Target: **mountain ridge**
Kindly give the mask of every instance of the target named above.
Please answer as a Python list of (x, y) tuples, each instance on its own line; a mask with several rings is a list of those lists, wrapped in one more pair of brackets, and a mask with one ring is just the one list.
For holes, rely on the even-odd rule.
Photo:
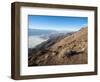
[(54, 38), (42, 43), (35, 48), (30, 50), (28, 59), (28, 65), (31, 66), (38, 66), (53, 65), (63, 65), (78, 64), (86, 64), (87, 62), (87, 29), (88, 31), (87, 27), (85, 27), (83, 28), (78, 31), (74, 33), (72, 33), (68, 35), (58, 37)]

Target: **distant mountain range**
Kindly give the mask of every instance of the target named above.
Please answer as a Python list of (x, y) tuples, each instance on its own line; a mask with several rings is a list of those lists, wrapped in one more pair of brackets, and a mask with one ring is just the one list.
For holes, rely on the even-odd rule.
[(29, 29), (28, 31), (28, 35), (31, 36), (39, 36), (40, 38), (47, 39), (53, 38), (58, 36), (62, 36), (69, 33), (69, 34), (73, 32), (66, 31), (62, 31), (50, 30), (36, 29)]
[[(41, 44), (38, 45), (34, 48), (29, 48), (28, 51), (28, 65), (31, 66), (38, 66), (53, 65), (62, 65), (77, 64), (87, 64), (87, 58), (88, 60), (87, 55), (87, 27), (85, 27), (76, 32), (62, 33), (60, 34), (59, 32), (57, 36), (50, 38), (46, 41), (41, 43)], [(42, 34), (43, 34), (43, 31), (39, 32)], [(47, 32), (48, 31), (44, 32), (47, 33)], [(51, 32), (50, 36), (52, 34)]]
[(54, 32), (57, 32), (53, 30), (48, 30), (36, 29), (28, 29), (28, 35), (30, 36), (35, 35), (33, 36), (38, 35), (42, 35)]

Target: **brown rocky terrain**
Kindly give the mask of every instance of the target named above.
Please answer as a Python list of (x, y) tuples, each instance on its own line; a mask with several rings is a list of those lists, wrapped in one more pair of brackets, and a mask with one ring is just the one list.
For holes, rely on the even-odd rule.
[(72, 33), (71, 33), (68, 35), (66, 35), (54, 38), (44, 42), (39, 45), (35, 48), (33, 49), (29, 49), (28, 65), (31, 66), (39, 66), (54, 65), (63, 65), (78, 64), (84, 64), (88, 63), (87, 60), (88, 59), (87, 52), (87, 29), (88, 31), (87, 27), (85, 27), (76, 32)]

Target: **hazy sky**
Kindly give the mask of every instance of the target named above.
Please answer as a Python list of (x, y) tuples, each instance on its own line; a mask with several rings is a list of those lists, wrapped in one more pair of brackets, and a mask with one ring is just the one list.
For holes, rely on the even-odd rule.
[(28, 18), (28, 22), (29, 28), (34, 29), (39, 29), (54, 30), (60, 30), (75, 31), (80, 29), (80, 28), (88, 25), (88, 18), (86, 17), (77, 17), (63, 16), (49, 16), (35, 15), (29, 15)]

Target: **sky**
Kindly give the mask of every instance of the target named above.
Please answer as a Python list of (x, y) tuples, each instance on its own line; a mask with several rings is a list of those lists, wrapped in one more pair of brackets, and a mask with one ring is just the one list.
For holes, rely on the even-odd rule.
[(45, 16), (41, 15), (29, 15), (28, 18), (28, 25), (29, 29), (36, 29), (51, 30), (66, 31), (76, 31), (82, 28), (83, 27), (88, 25), (88, 18), (86, 17), (78, 17), (64, 16), (49, 16), (43, 15)]

